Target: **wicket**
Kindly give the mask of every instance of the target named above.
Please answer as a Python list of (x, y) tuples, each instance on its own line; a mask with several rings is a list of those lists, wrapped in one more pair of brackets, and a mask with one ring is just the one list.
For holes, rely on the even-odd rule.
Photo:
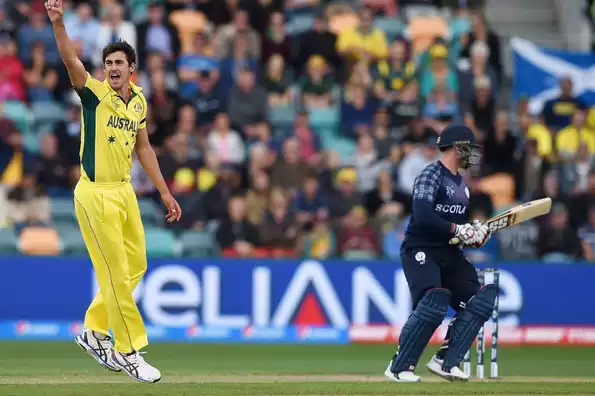
[[(499, 297), (497, 296), (495, 301), (495, 305), (491, 319), (492, 324), (491, 345), (490, 356), (491, 360), (490, 371), (490, 378), (498, 378), (498, 321)], [(479, 379), (484, 379), (485, 374), (484, 365), (484, 359), (486, 342), (485, 338), (485, 323), (478, 333), (476, 345), (476, 355), (477, 359), (476, 376)], [(491, 278), (491, 283), (495, 284), (499, 289), (499, 270), (496, 268), (488, 268), (484, 269), (477, 269), (479, 280), (482, 286), (486, 284), (487, 278)], [(463, 365), (463, 371), (467, 374), (471, 375), (471, 349), (469, 349), (464, 356)], [(489, 277), (485, 275), (490, 275)]]

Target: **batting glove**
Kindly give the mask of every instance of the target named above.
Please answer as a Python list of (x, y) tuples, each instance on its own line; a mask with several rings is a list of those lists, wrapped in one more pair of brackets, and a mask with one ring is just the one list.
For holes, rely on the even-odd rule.
[(469, 247), (476, 248), (482, 247), (487, 241), (490, 238), (491, 234), (489, 230), (488, 226), (482, 223), (478, 220), (473, 220), (472, 225), (476, 232), (476, 242), (468, 245)]
[(475, 227), (471, 224), (467, 223), (468, 224), (456, 225), (454, 233), (459, 240), (461, 244), (468, 246), (475, 243), (481, 241), (477, 239), (477, 232)]

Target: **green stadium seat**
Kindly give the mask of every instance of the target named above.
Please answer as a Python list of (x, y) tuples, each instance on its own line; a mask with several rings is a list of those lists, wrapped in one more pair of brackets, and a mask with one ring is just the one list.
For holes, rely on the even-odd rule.
[(392, 39), (396, 37), (405, 33), (405, 26), (399, 18), (393, 17), (376, 17), (374, 21), (374, 26), (379, 29), (385, 32), (387, 38)]
[(22, 133), (26, 133), (30, 131), (31, 121), (31, 115), (25, 104), (21, 102), (15, 101), (6, 101), (3, 105), (3, 112), (6, 117), (12, 121), (15, 125)]
[(339, 124), (339, 111), (334, 108), (331, 107), (327, 108), (322, 108), (312, 109), (309, 114), (309, 117), (312, 128), (317, 129), (317, 130), (326, 128), (329, 129), (336, 129)]
[(59, 234), (62, 245), (62, 251), (64, 255), (75, 256), (86, 256), (88, 253), (81, 233), (79, 228), (75, 226), (69, 226), (64, 225), (55, 228)]
[(270, 107), (268, 115), (268, 120), (273, 127), (282, 127), (290, 125), (294, 122), (295, 116), (295, 109), (291, 106), (280, 106), (278, 107)]
[(154, 226), (163, 224), (164, 214), (165, 213), (153, 200), (144, 198), (140, 198), (138, 201), (139, 207), (141, 214), (142, 219), (144, 224), (148, 226)]
[(356, 149), (356, 144), (352, 141), (346, 138), (336, 138), (333, 144), (333, 151), (334, 149), (343, 161), (348, 158), (354, 154)]
[(61, 105), (53, 101), (41, 101), (32, 103), (31, 110), (34, 124), (34, 128), (36, 131), (40, 128), (46, 127), (50, 127), (61, 121), (65, 120), (66, 114), (65, 108)]
[(18, 253), (18, 237), (13, 229), (5, 228), (0, 228), (0, 254), (14, 254)]
[(52, 217), (54, 224), (71, 224), (76, 226), (77, 223), (76, 218), (74, 206), (74, 202), (72, 198), (53, 198), (51, 205)]
[(166, 229), (154, 227), (147, 227), (145, 230), (147, 249), (147, 257), (173, 257), (178, 255), (178, 245), (173, 232)]
[(313, 16), (309, 15), (300, 15), (291, 19), (286, 25), (286, 31), (288, 35), (293, 36), (297, 36), (311, 29), (313, 25), (314, 20)]
[(182, 234), (180, 238), (181, 249), (184, 256), (205, 258), (210, 257), (215, 257), (219, 256), (220, 252), (214, 237), (211, 233), (203, 231), (197, 231), (191, 230)]

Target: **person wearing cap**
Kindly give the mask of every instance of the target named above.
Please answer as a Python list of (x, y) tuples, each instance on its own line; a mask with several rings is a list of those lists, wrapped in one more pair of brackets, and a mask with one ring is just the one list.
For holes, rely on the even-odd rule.
[[(468, 380), (469, 376), (459, 368), (466, 351), (470, 348), (480, 329), (490, 317), (498, 291), (495, 285), (480, 286), (476, 270), (464, 255), (463, 247), (482, 247), (490, 236), (488, 227), (476, 219), (468, 224), (468, 211), (470, 192), (460, 172), (480, 163), (479, 147), (473, 131), (465, 125), (452, 124), (443, 130), (435, 144), (441, 153), (440, 159), (426, 166), (416, 177), (413, 188), (413, 209), (401, 249), (401, 262), (411, 292), (414, 311), (402, 328), (398, 349), (385, 371), (385, 376), (396, 382), (418, 382), (422, 379), (413, 372), (422, 353), (437, 328), (443, 321), (450, 305), (456, 312), (440, 349), (425, 366), (430, 372), (448, 380)], [(451, 244), (455, 236), (459, 244)]]
[(306, 68), (306, 72), (299, 80), (300, 91), (302, 95), (302, 103), (308, 109), (320, 107), (329, 107), (332, 103), (332, 92), (335, 82), (333, 78), (329, 73), (328, 65), (323, 57), (319, 55), (312, 55), (308, 60)]

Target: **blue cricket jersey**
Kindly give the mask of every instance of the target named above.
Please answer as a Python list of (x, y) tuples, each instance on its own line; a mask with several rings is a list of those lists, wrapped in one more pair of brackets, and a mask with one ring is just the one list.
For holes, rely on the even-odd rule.
[(413, 211), (405, 235), (403, 248), (428, 247), (451, 247), (448, 242), (454, 235), (455, 225), (467, 223), (468, 215), (467, 211), (470, 193), (460, 174), (454, 174), (438, 160), (423, 169), (417, 176), (414, 182), (413, 201)]

